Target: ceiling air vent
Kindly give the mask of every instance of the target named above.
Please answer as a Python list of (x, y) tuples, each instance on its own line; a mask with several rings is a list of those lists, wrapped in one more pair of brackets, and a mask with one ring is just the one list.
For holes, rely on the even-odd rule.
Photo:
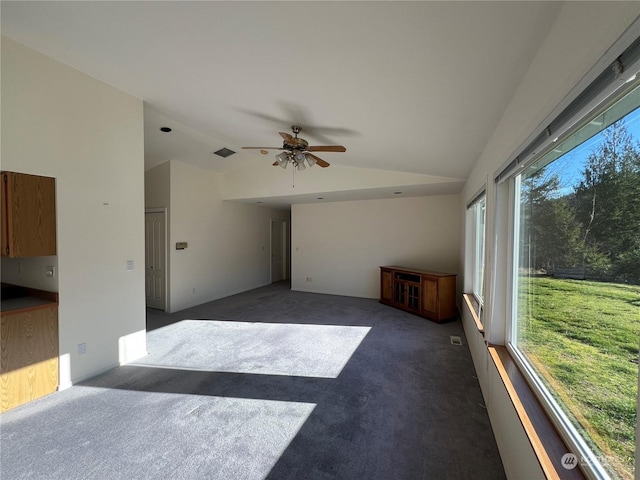
[(227, 148), (223, 148), (219, 150), (214, 152), (214, 154), (218, 155), (224, 158), (236, 153), (236, 152)]

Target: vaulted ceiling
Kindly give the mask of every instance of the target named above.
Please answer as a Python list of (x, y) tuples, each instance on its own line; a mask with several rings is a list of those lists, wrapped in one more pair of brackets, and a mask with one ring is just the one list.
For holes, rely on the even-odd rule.
[[(1, 2), (2, 34), (144, 100), (145, 108), (145, 165), (147, 169), (173, 158), (222, 172), (273, 161), (274, 151), (263, 157), (258, 151), (240, 150), (242, 146), (281, 146), (280, 131), (291, 132), (291, 125), (300, 125), (309, 144), (337, 144), (346, 146), (347, 152), (317, 154), (335, 166), (403, 172), (449, 178), (458, 191), (485, 146), (561, 8), (561, 2), (398, 2), (217, 2)], [(238, 152), (225, 159), (211, 153), (224, 146)], [(174, 128), (170, 135), (160, 132), (161, 125)]]

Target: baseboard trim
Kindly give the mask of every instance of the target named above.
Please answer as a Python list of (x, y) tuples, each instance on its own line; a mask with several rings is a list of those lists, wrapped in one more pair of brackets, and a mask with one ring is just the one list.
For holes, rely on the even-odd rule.
[(121, 363), (114, 363), (107, 366), (99, 369), (95, 371), (81, 376), (71, 380), (69, 383), (64, 385), (64, 388), (60, 387), (59, 386), (59, 390), (67, 389), (73, 386), (95, 377), (121, 366)]
[(305, 289), (297, 288), (292, 287), (291, 290), (300, 292), (309, 293), (315, 293), (319, 294), (339, 296), (348, 297), (359, 298), (374, 299), (378, 299), (378, 296), (372, 296), (353, 294), (346, 294), (343, 292), (339, 292), (320, 290)]

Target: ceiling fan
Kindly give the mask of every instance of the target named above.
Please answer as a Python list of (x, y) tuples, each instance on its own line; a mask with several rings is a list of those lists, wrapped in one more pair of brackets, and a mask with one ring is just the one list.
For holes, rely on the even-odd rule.
[(330, 164), (324, 160), (310, 152), (346, 152), (346, 147), (334, 145), (320, 146), (309, 146), (307, 141), (298, 137), (302, 127), (293, 125), (292, 130), (294, 136), (284, 132), (279, 132), (280, 136), (284, 139), (282, 147), (241, 147), (245, 149), (274, 150), (282, 150), (284, 151), (276, 156), (276, 161), (272, 165), (286, 168), (289, 162), (300, 171), (306, 168), (305, 161), (310, 167), (316, 164), (324, 168), (328, 167)]

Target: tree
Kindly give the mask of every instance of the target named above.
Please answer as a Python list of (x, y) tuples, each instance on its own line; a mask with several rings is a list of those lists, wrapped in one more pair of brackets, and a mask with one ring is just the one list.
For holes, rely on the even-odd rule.
[(521, 224), (524, 228), (521, 232), (521, 260), (520, 265), (528, 265), (529, 269), (540, 270), (551, 273), (558, 267), (573, 267), (582, 265), (583, 243), (581, 239), (581, 228), (577, 222), (568, 197), (559, 195), (560, 180), (557, 174), (549, 174), (546, 168), (542, 168), (525, 178), (522, 183), (521, 196)]
[(520, 266), (531, 270), (552, 273), (559, 267), (584, 267), (587, 276), (607, 280), (611, 279), (640, 284), (640, 142), (635, 142), (622, 119), (601, 132), (597, 145), (588, 157), (579, 183), (573, 187), (573, 193), (567, 193), (556, 170), (548, 166), (522, 177), (520, 209)]
[(582, 180), (575, 188), (575, 209), (577, 221), (583, 225), (583, 238), (585, 246), (585, 264), (597, 276), (611, 277), (640, 284), (640, 143), (635, 143), (622, 118), (602, 132), (603, 140), (588, 157)]

